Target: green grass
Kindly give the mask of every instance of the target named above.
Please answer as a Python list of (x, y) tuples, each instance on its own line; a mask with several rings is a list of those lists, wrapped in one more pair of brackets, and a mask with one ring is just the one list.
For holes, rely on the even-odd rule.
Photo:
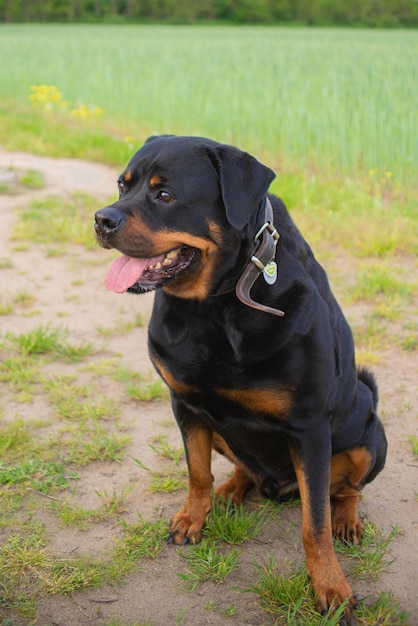
[(42, 173), (34, 169), (30, 169), (23, 173), (19, 177), (19, 184), (30, 189), (41, 189), (45, 186), (45, 182)]
[[(265, 564), (253, 563), (257, 581), (246, 590), (256, 594), (262, 607), (265, 611), (273, 616), (277, 626), (339, 626), (341, 617), (345, 604), (334, 611), (332, 607), (326, 615), (320, 615), (314, 608), (314, 599), (311, 585), (306, 570), (300, 566), (291, 563), (279, 564), (271, 558)], [(375, 598), (367, 598), (360, 601), (360, 607), (356, 614), (360, 624), (371, 625), (380, 624), (386, 626), (408, 626), (408, 615), (401, 609), (397, 600), (390, 593), (384, 592)]]
[(127, 489), (122, 489), (119, 493), (114, 490), (110, 493), (106, 490), (100, 491), (96, 491), (96, 495), (102, 500), (102, 506), (95, 509), (90, 509), (77, 505), (72, 505), (70, 501), (56, 500), (51, 502), (51, 508), (55, 515), (60, 519), (63, 526), (75, 526), (81, 529), (85, 529), (91, 524), (98, 523), (111, 517), (117, 519), (127, 511), (126, 499), (134, 488), (134, 485)]
[(12, 180), (5, 182), (0, 182), (0, 194), (16, 195), (25, 190), (33, 190), (42, 189), (45, 184), (44, 178), (41, 172), (33, 169), (29, 169), (25, 171), (14, 170), (13, 166), (8, 168)]
[(185, 468), (181, 469), (176, 465), (168, 466), (161, 470), (150, 470), (151, 476), (149, 486), (149, 491), (152, 493), (168, 493), (187, 489), (187, 471)]
[[(62, 490), (69, 486), (69, 477), (74, 478), (74, 472), (69, 469), (72, 465), (83, 466), (92, 461), (116, 461), (121, 459), (130, 437), (119, 425), (120, 409), (113, 399), (99, 393), (94, 385), (85, 386), (77, 384), (77, 376), (60, 376), (44, 372), (52, 358), (74, 367), (91, 353), (91, 346), (74, 346), (66, 341), (66, 333), (59, 327), (42, 326), (21, 334), (8, 334), (0, 348), (3, 359), (0, 365), (0, 383), (15, 400), (23, 404), (34, 402), (35, 398), (44, 397), (50, 406), (47, 418), (25, 422), (17, 413), (12, 420), (3, 422), (0, 437), (0, 449), (2, 461), (0, 465), (0, 483), (9, 487), (20, 486), (47, 493), (54, 489)], [(36, 435), (55, 421), (55, 436)]]
[(185, 453), (183, 447), (177, 448), (174, 447), (169, 443), (167, 435), (162, 434), (155, 436), (153, 443), (149, 446), (155, 453), (166, 459), (172, 460), (177, 467), (183, 458), (184, 460)]
[[(151, 133), (201, 134), (241, 146), (267, 158), (272, 165), (301, 170), (312, 167), (322, 175), (370, 176), (374, 185), (416, 184), (417, 156), (414, 141), (415, 114), (413, 106), (418, 43), (415, 31), (397, 31), (260, 27), (204, 27), (69, 25), (1, 25), (0, 54), (11, 61), (0, 68), (0, 87), (3, 97), (0, 128), (1, 142), (12, 148), (22, 147), (29, 133), (39, 138), (31, 144), (31, 150), (90, 157), (102, 151), (102, 158), (122, 164), (128, 154)], [(43, 84), (57, 86), (70, 107), (79, 102), (104, 109), (103, 117), (85, 120), (83, 132), (72, 132), (78, 123), (59, 114), (59, 127), (50, 114), (49, 130), (37, 117), (28, 116), (24, 109), (29, 103), (29, 86)], [(19, 130), (10, 133), (10, 126)]]
[(268, 522), (273, 518), (273, 510), (266, 506), (258, 507), (251, 511), (242, 505), (238, 506), (233, 506), (228, 503), (215, 501), (204, 529), (204, 536), (216, 540), (221, 540), (228, 544), (241, 544), (248, 540), (257, 536)]
[(15, 400), (20, 401), (31, 401), (33, 394), (40, 379), (39, 364), (38, 359), (20, 355), (10, 354), (6, 351), (3, 351), (4, 357), (0, 364), (0, 383), (3, 382), (7, 384), (7, 387), (13, 395)]
[(148, 472), (150, 477), (148, 489), (151, 493), (168, 493), (187, 489), (187, 478), (188, 474), (184, 461), (184, 450), (181, 448), (176, 448), (169, 444), (168, 439), (166, 435), (159, 435), (155, 437), (153, 442), (149, 444), (154, 453), (163, 461), (163, 466), (158, 469), (149, 468), (138, 458), (133, 459), (140, 469)]
[(50, 555), (46, 549), (45, 539), (41, 534), (12, 534), (0, 548), (0, 585), (2, 589), (2, 603), (1, 608), (8, 610), (8, 616), (15, 612), (25, 618), (34, 618), (36, 614), (36, 599), (39, 594), (51, 593), (63, 595), (94, 586), (98, 586), (103, 583), (114, 578), (116, 573), (121, 571), (120, 564), (116, 558), (108, 561), (83, 557), (69, 558), (60, 558)]
[(167, 521), (159, 519), (153, 522), (145, 520), (138, 514), (138, 523), (130, 526), (122, 521), (122, 527), (124, 530), (124, 534), (123, 538), (115, 541), (114, 553), (120, 561), (125, 559), (134, 564), (139, 558), (155, 558), (161, 553), (164, 539), (167, 537), (168, 532)]
[(66, 244), (77, 244), (82, 245), (88, 249), (95, 249), (97, 245), (93, 234), (91, 218), (97, 208), (97, 199), (82, 193), (72, 193), (67, 200), (53, 196), (48, 196), (39, 200), (33, 200), (28, 208), (24, 208), (19, 214), (19, 220), (15, 227), (12, 237), (15, 241), (30, 240), (35, 243), (44, 245), (49, 254), (63, 254), (66, 249)]
[(130, 398), (133, 400), (145, 402), (158, 399), (169, 400), (169, 394), (167, 386), (159, 379), (156, 379), (150, 382), (142, 382), (139, 384), (131, 382), (127, 386), (127, 392)]
[[(293, 624), (314, 623), (314, 614), (313, 607), (314, 603), (313, 594), (305, 568), (298, 566), (290, 566), (288, 563), (285, 569), (281, 563), (280, 566), (271, 558), (266, 564), (260, 565), (254, 562), (254, 567), (256, 575), (256, 582), (247, 589), (257, 595), (262, 607), (269, 613), (273, 614), (276, 619), (287, 620), (286, 624)], [(338, 625), (338, 620), (331, 623)]]
[[(169, 396), (168, 388), (153, 372), (145, 376), (142, 375), (125, 367), (118, 367), (111, 361), (105, 359), (98, 362), (93, 363), (86, 367), (86, 369), (102, 376), (109, 376), (114, 380), (124, 384), (127, 396), (134, 401), (145, 402), (156, 400), (167, 400)], [(136, 328), (133, 324), (129, 329)]]
[[(0, 619), (25, 620), (29, 623), (36, 619), (38, 599), (46, 594), (65, 595), (109, 582), (115, 584), (140, 567), (144, 558), (154, 558), (161, 552), (167, 532), (167, 521), (162, 519), (152, 522), (140, 518), (138, 524), (130, 525), (122, 520), (128, 506), (127, 501), (134, 485), (118, 489), (96, 489), (99, 505), (95, 508), (84, 507), (77, 503), (77, 488), (81, 478), (79, 469), (93, 462), (97, 464), (117, 463), (124, 457), (130, 437), (128, 424), (121, 424), (120, 406), (112, 399), (102, 394), (91, 380), (92, 370), (82, 362), (91, 352), (83, 351), (79, 358), (68, 358), (68, 344), (65, 331), (60, 327), (42, 326), (25, 333), (8, 333), (0, 345), (0, 398), (11, 396), (22, 405), (22, 410), (42, 398), (45, 403), (39, 418), (33, 409), (31, 420), (0, 410), (0, 529), (6, 533), (0, 549)], [(111, 518), (116, 526), (120, 524), (122, 531), (106, 555), (59, 557), (49, 549), (50, 525), (37, 519), (46, 515), (57, 521), (62, 532), (69, 527), (86, 530)], [(155, 454), (164, 453), (164, 458), (171, 457), (178, 459), (181, 454), (160, 438), (155, 443)], [(135, 374), (115, 364), (114, 371), (122, 388)], [(49, 371), (51, 361), (63, 363), (70, 373), (62, 375)], [(84, 385), (81, 380), (87, 374), (90, 383)]]
[(123, 537), (115, 543), (111, 556), (107, 559), (86, 557), (60, 558), (52, 556), (46, 548), (46, 539), (42, 530), (35, 527), (36, 531), (25, 535), (18, 533), (10, 535), (0, 548), (0, 583), (2, 594), (0, 609), (10, 616), (16, 614), (25, 619), (32, 620), (37, 615), (36, 601), (40, 594), (47, 593), (65, 595), (90, 587), (96, 587), (106, 582), (116, 581), (138, 567), (138, 561), (142, 558), (154, 558), (160, 553), (163, 535), (166, 531), (165, 525), (160, 521), (150, 523), (140, 519), (138, 524), (131, 526), (125, 525)]
[(410, 435), (408, 438), (409, 441), (412, 447), (413, 454), (418, 457), (418, 436), (416, 435)]
[(193, 591), (200, 584), (206, 581), (212, 581), (218, 584), (222, 583), (233, 571), (236, 567), (238, 562), (238, 553), (236, 549), (232, 549), (228, 551), (223, 551), (215, 544), (204, 538), (200, 544), (189, 547), (187, 551), (180, 550), (179, 552), (187, 563), (187, 571), (176, 575), (182, 580), (185, 587)]
[(66, 341), (68, 334), (66, 330), (61, 327), (52, 328), (48, 325), (39, 326), (25, 333), (20, 334), (6, 333), (6, 342), (13, 345), (23, 357), (31, 355), (49, 355), (64, 359), (73, 362), (77, 361), (92, 353), (92, 348), (91, 344), (83, 343), (77, 346)]
[(393, 560), (387, 558), (388, 549), (393, 539), (401, 533), (398, 527), (392, 527), (391, 531), (386, 535), (372, 522), (366, 520), (362, 541), (360, 545), (344, 544), (340, 542), (336, 541), (336, 551), (342, 554), (349, 555), (352, 559), (350, 574), (357, 580), (377, 581), (383, 571), (390, 567)]
[(356, 284), (348, 291), (348, 295), (351, 296), (353, 302), (364, 300), (390, 299), (390, 301), (407, 302), (413, 290), (414, 284), (395, 275), (389, 263), (380, 262), (379, 264), (371, 264), (369, 261), (366, 268), (359, 273), (356, 279)]
[(54, 489), (63, 489), (69, 487), (69, 482), (66, 476), (66, 465), (55, 462), (43, 461), (35, 459), (28, 459), (14, 466), (0, 468), (0, 484), (5, 485), (11, 485), (22, 484), (38, 491), (47, 493)]
[(116, 323), (113, 327), (109, 327), (97, 326), (96, 329), (99, 334), (104, 337), (119, 336), (126, 333), (130, 332), (133, 328), (144, 327), (148, 325), (141, 314), (137, 314), (134, 321)]

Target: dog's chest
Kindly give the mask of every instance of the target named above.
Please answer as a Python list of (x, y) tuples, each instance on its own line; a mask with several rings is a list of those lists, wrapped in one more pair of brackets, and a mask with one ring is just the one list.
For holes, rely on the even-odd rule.
[[(187, 327), (164, 327), (151, 325), (149, 342), (150, 356), (158, 372), (174, 393), (195, 409), (202, 409), (212, 415), (227, 414), (242, 421), (244, 415), (251, 419), (255, 416), (267, 419), (272, 418), (275, 422), (287, 419), (293, 402), (293, 396), (287, 385), (282, 385), (273, 369), (271, 360), (260, 358), (261, 346), (256, 350), (253, 344), (248, 345), (243, 334), (235, 327), (228, 327), (227, 332), (215, 324), (203, 323)], [(174, 330), (178, 330), (174, 341)]]
[(227, 343), (221, 343), (218, 338), (211, 340), (207, 338), (203, 341), (198, 341), (187, 336), (179, 345), (164, 345), (157, 339), (150, 339), (149, 346), (151, 359), (159, 373), (171, 389), (180, 395), (189, 392), (205, 394), (213, 390), (224, 386), (229, 387), (245, 386), (248, 379), (247, 367), (235, 359), (230, 347)]

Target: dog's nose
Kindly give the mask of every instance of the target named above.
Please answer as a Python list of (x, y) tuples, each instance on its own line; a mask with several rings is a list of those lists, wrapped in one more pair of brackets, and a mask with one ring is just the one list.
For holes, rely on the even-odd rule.
[(105, 234), (109, 234), (114, 232), (121, 228), (125, 220), (124, 216), (119, 210), (112, 207), (106, 207), (96, 212), (95, 217), (95, 225), (94, 225), (96, 232)]

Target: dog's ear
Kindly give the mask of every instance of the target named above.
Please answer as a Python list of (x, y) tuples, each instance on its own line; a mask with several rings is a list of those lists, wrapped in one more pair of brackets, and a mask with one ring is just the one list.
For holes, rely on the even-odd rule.
[(207, 149), (209, 156), (217, 171), (220, 179), (222, 196), (228, 220), (233, 227), (240, 229), (246, 225), (252, 212), (256, 210), (267, 191), (272, 181), (275, 177), (275, 173), (269, 168), (247, 153), (231, 146), (222, 145)]

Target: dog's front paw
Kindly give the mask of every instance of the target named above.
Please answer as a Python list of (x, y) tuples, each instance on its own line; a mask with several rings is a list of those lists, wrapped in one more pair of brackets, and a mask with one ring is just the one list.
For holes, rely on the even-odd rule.
[(316, 601), (316, 608), (321, 615), (326, 615), (331, 610), (331, 615), (342, 604), (348, 600), (343, 613), (340, 619), (340, 624), (346, 626), (354, 625), (355, 621), (354, 609), (358, 608), (358, 602), (351, 589), (343, 573), (339, 568), (335, 569), (332, 568), (325, 573), (324, 571), (318, 578), (318, 571), (316, 576), (311, 578)]
[(206, 506), (199, 505), (195, 506), (188, 503), (174, 516), (171, 522), (168, 540), (168, 543), (173, 543), (177, 545), (184, 545), (188, 543), (194, 544), (200, 542), (202, 534), (201, 532), (206, 520), (206, 517), (210, 510), (210, 503)]

